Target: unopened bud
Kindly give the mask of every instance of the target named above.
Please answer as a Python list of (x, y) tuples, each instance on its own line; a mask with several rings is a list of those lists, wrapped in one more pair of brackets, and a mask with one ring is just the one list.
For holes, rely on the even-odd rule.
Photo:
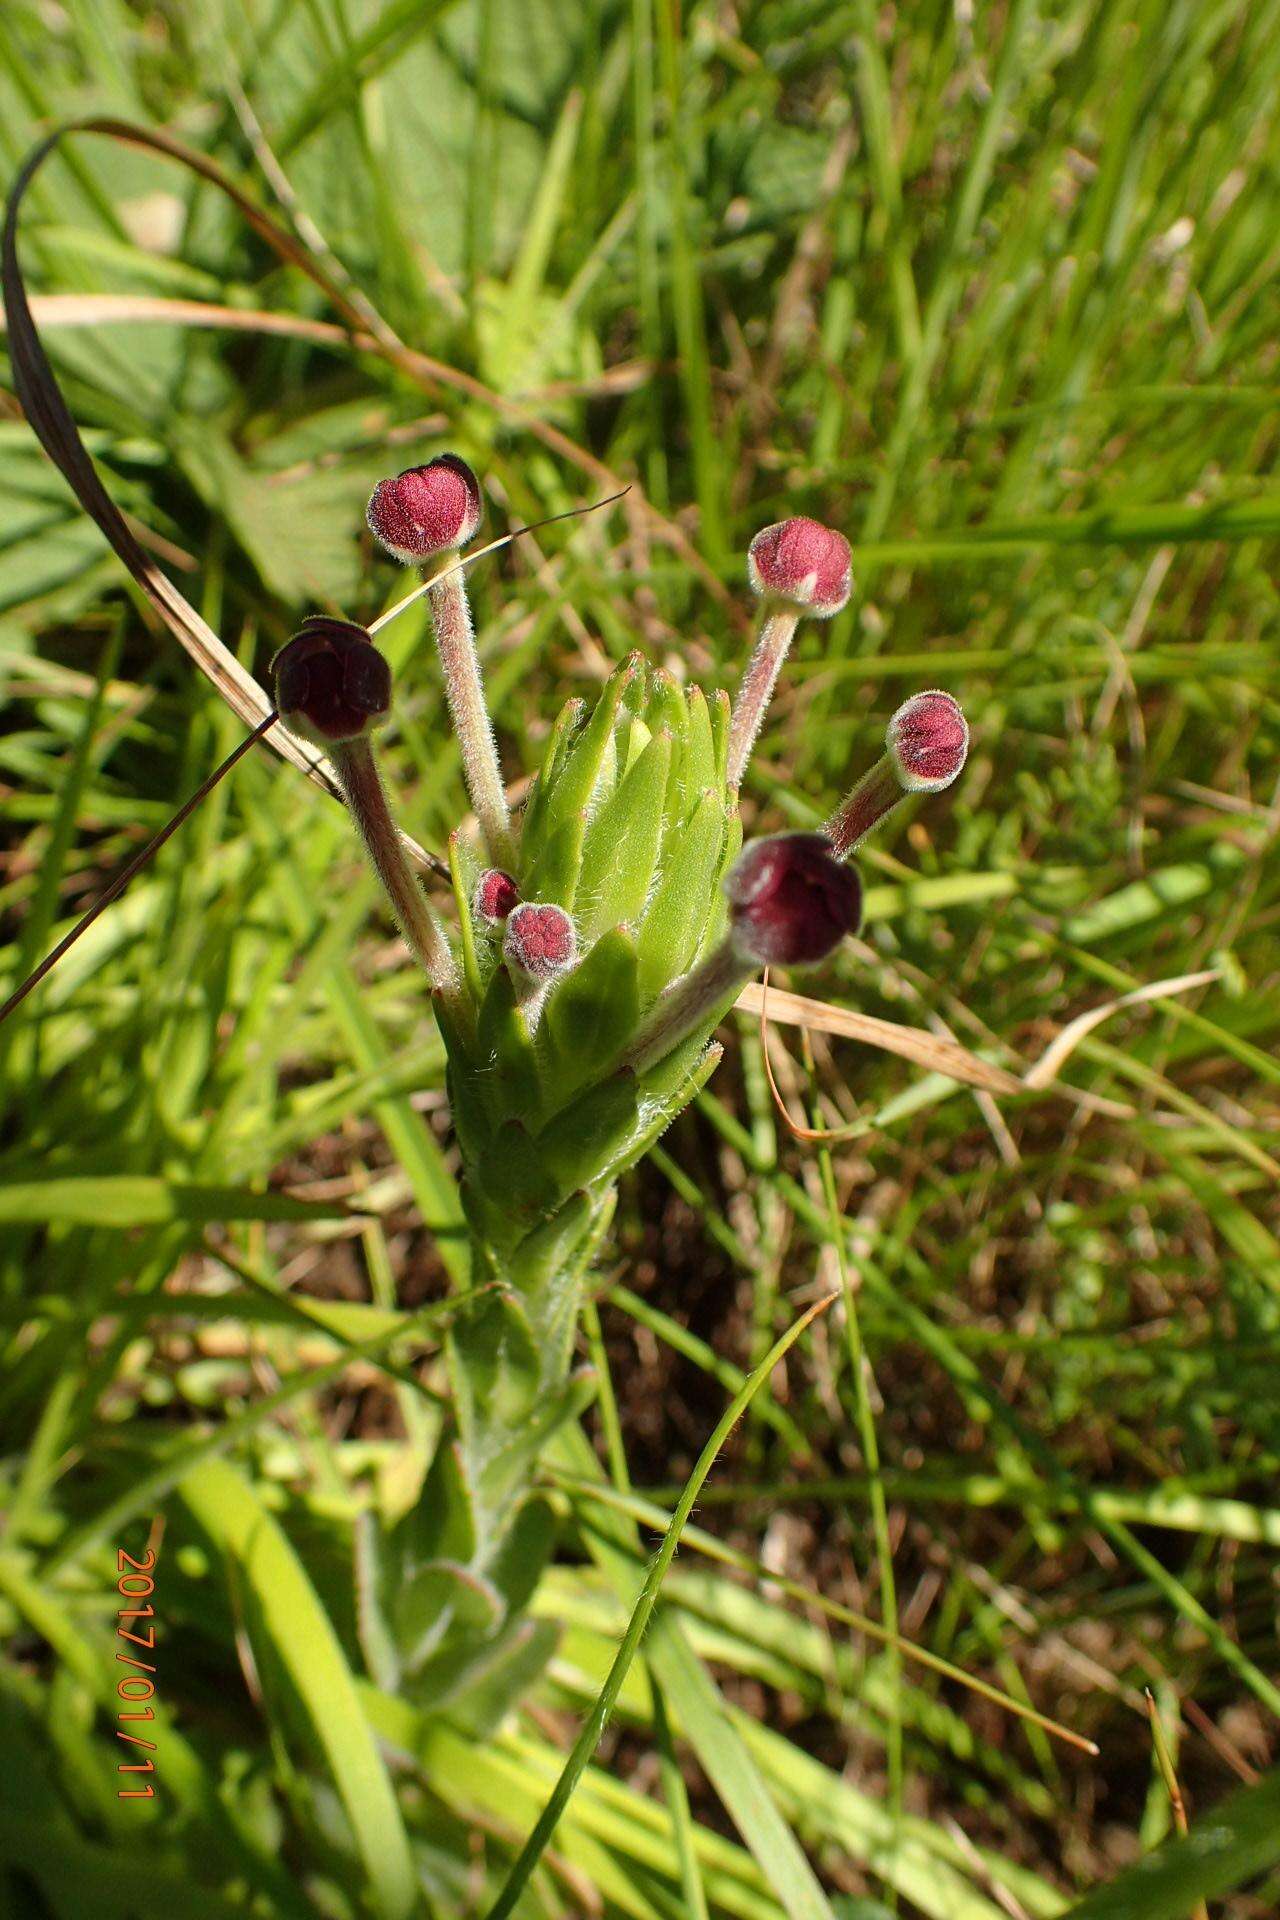
[(731, 911), (731, 938), (737, 954), (758, 964), (794, 966), (812, 964), (828, 956), (860, 924), (861, 890), (854, 868), (839, 863), (826, 836), (813, 833), (787, 833), (748, 843), (728, 874), (725, 884)]
[(423, 465), (408, 469), (378, 483), (367, 506), (367, 522), (373, 534), (394, 557), (409, 565), (467, 544), (474, 536), (482, 520), (483, 504), (479, 483), (470, 467), (459, 457), (448, 452)]
[(757, 534), (750, 545), (748, 560), (749, 577), (754, 590), (764, 597), (787, 602), (816, 617), (831, 617), (845, 606), (852, 590), (851, 548), (842, 534), (808, 517), (797, 517), (769, 526)]
[(506, 923), (513, 909), (518, 905), (520, 896), (517, 884), (511, 875), (500, 869), (486, 869), (480, 876), (472, 894), (472, 910), (474, 917), (491, 927), (497, 927)]
[(928, 690), (912, 696), (893, 714), (886, 732), (886, 744), (902, 788), (908, 791), (938, 791), (950, 785), (963, 769), (968, 753), (969, 733), (963, 712), (952, 696), (942, 690)]
[(325, 616), (311, 616), (271, 661), (277, 711), (290, 730), (324, 749), (361, 737), (387, 720), (390, 709), (392, 688), (390, 667), (362, 626)]
[(531, 980), (541, 985), (549, 984), (573, 967), (577, 957), (577, 937), (573, 920), (561, 907), (550, 903), (527, 902), (515, 906), (509, 916), (503, 950), (505, 959)]

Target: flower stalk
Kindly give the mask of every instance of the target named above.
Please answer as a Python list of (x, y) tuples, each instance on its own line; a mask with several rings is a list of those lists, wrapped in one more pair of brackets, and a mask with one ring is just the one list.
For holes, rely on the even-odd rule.
[(456, 973), (448, 942), (417, 878), (407, 861), (370, 742), (364, 738), (331, 746), (331, 757), (343, 794), (403, 936), (436, 991), (449, 994), (456, 990)]
[(841, 610), (852, 592), (851, 549), (842, 535), (816, 521), (801, 516), (764, 528), (752, 541), (748, 556), (748, 578), (761, 603), (760, 633), (734, 703), (729, 732), (727, 779), (730, 789), (739, 788), (801, 615), (827, 619)]
[(428, 604), (444, 680), (446, 699), (458, 744), (465, 782), (490, 862), (499, 867), (511, 866), (514, 856), (509, 810), (498, 758), (496, 742), (484, 692), (465, 577), (461, 572), (450, 572), (428, 589)]
[(824, 828), (839, 858), (848, 859), (908, 793), (941, 791), (952, 784), (966, 764), (969, 736), (963, 712), (951, 695), (936, 688), (914, 695), (895, 711), (886, 728), (886, 752), (852, 789)]

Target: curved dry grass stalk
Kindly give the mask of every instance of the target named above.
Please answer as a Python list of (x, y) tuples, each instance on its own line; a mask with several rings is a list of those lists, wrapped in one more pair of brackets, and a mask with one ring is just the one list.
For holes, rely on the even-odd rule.
[(1075, 1049), (1090, 1032), (1119, 1011), (1199, 988), (1221, 977), (1217, 968), (1152, 982), (1077, 1016), (1058, 1034), (1038, 1059), (1020, 1077), (989, 1063), (953, 1039), (770, 987), (767, 969), (762, 981), (745, 986), (736, 1004), (742, 1012), (759, 1016), (765, 1069), (776, 1106), (793, 1136), (804, 1141), (831, 1144), (866, 1133), (873, 1123), (862, 1119), (836, 1129), (806, 1128), (791, 1117), (775, 1081), (768, 1053), (767, 1028), (769, 1020), (856, 1041), (896, 1055), (991, 1096), (1046, 1092), (1065, 1098), (1086, 1110), (1121, 1119), (1133, 1117), (1132, 1107), (1060, 1082), (1057, 1074)]
[[(560, 456), (620, 493), (629, 491), (610, 469), (556, 429), (473, 378), (403, 344), (362, 295), (351, 295), (300, 240), (269, 216), (240, 184), (209, 158), (163, 132), (105, 116), (66, 123), (49, 134), (29, 155), (10, 190), (0, 251), (0, 273), (16, 390), (28, 420), (41, 443), (166, 625), (235, 713), (251, 728), (259, 728), (272, 709), (264, 691), (175, 584), (150, 558), (134, 529), (108, 495), (63, 395), (36, 326), (36, 307), (28, 296), (17, 250), (18, 219), (24, 197), (36, 173), (63, 139), (75, 133), (96, 134), (148, 150), (187, 168), (229, 198), (254, 232), (287, 264), (294, 266), (319, 287), (341, 317), (342, 325), (178, 301), (131, 301), (123, 314), (103, 296), (74, 296), (52, 313), (82, 325), (94, 317), (170, 319), (180, 323), (274, 332), (375, 352), (428, 391), (445, 385), (522, 425)], [(342, 799), (329, 761), (278, 728), (267, 743), (333, 798)], [(723, 603), (730, 604), (726, 590), (677, 527), (636, 495), (636, 505), (662, 539), (677, 549)], [(447, 864), (402, 833), (405, 850), (419, 866), (447, 879)]]
[[(266, 694), (181, 591), (153, 561), (105, 489), (65, 399), (37, 331), (17, 253), (17, 227), (22, 202), (34, 176), (62, 138), (71, 131), (98, 132), (146, 146), (179, 159), (226, 192), (257, 232), (265, 231), (285, 257), (305, 264), (297, 244), (270, 223), (238, 188), (209, 163), (161, 135), (150, 135), (113, 120), (87, 120), (57, 129), (33, 150), (19, 173), (10, 194), (0, 249), (0, 267), (16, 390), (28, 420), (48, 455), (63, 473), (76, 496), (171, 631), (238, 717), (252, 729), (260, 729), (273, 711)], [(281, 729), (274, 729), (269, 745), (332, 797), (342, 799), (328, 762)], [(419, 864), (447, 877), (446, 866), (406, 837), (406, 848)]]

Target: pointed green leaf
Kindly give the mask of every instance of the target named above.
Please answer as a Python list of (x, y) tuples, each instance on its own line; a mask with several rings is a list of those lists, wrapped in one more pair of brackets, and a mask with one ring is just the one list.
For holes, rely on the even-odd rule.
[(392, 1603), (392, 1625), (403, 1666), (410, 1671), (422, 1666), (446, 1638), (457, 1632), (465, 1636), (485, 1636), (500, 1626), (505, 1610), (501, 1597), (485, 1575), (455, 1562), (436, 1562), (425, 1566), (401, 1585)]
[(537, 1140), (537, 1151), (563, 1189), (584, 1188), (599, 1182), (611, 1156), (622, 1149), (638, 1127), (640, 1116), (635, 1076), (628, 1071), (616, 1074), (578, 1097), (544, 1129)]
[(664, 826), (664, 803), (671, 761), (671, 736), (665, 733), (655, 736), (616, 791), (590, 825), (584, 847), (576, 910), (580, 940), (588, 941), (605, 928), (638, 919), (650, 890)]
[(571, 912), (577, 891), (588, 818), (584, 808), (570, 815), (549, 835), (536, 862), (526, 875), (524, 893), (527, 900), (553, 903)]
[(709, 704), (711, 729), (713, 738), (715, 755), (716, 783), (723, 788), (725, 784), (727, 772), (728, 740), (731, 705), (728, 693), (723, 689), (718, 689), (711, 697)]
[(637, 944), (639, 1003), (646, 1006), (672, 980), (687, 970), (696, 954), (706, 922), (715, 910), (725, 830), (724, 808), (716, 791), (706, 790), (685, 827), (676, 835), (665, 860), (663, 875), (644, 916)]
[(537, 1043), (543, 1051), (547, 1107), (557, 1111), (585, 1080), (601, 1071), (614, 1059), (633, 1030), (639, 1011), (636, 945), (630, 934), (617, 926), (599, 938), (581, 965), (559, 985), (548, 1000)]
[(548, 797), (572, 740), (586, 710), (586, 701), (576, 696), (565, 703), (555, 721), (545, 749), (542, 765), (526, 804), (521, 829), (521, 872), (527, 871), (529, 864), (537, 859), (544, 839)]
[(537, 863), (539, 851), (566, 819), (589, 807), (608, 750), (612, 747), (614, 722), (624, 693), (642, 668), (640, 656), (634, 653), (616, 669), (602, 690), (594, 710), (548, 784), (539, 820), (536, 843), (525, 847), (525, 872)]
[(712, 729), (711, 713), (706, 696), (699, 686), (690, 686), (686, 691), (688, 712), (685, 780), (687, 802), (692, 805), (705, 789), (718, 786), (716, 750)]
[(492, 975), (480, 1009), (477, 1032), (478, 1066), (490, 1110), (497, 1120), (514, 1117), (530, 1122), (537, 1114), (539, 1102), (539, 1078), (534, 1046), (524, 1011), (518, 1003), (514, 984), (507, 968), (499, 964)]

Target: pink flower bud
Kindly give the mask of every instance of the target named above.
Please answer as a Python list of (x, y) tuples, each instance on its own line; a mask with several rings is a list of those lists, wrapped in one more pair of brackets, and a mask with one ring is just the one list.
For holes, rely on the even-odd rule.
[(812, 519), (799, 516), (765, 528), (754, 537), (749, 550), (748, 571), (753, 589), (761, 596), (786, 601), (816, 617), (825, 618), (836, 614), (847, 604), (852, 588), (850, 545), (842, 534)]
[(460, 457), (448, 453), (378, 483), (367, 506), (367, 523), (377, 539), (400, 561), (411, 564), (460, 547), (472, 539), (480, 524), (484, 509), (479, 484), (470, 467)]
[(515, 906), (508, 920), (503, 952), (507, 961), (536, 983), (545, 984), (557, 979), (574, 965), (577, 957), (577, 937), (573, 920), (561, 907), (550, 903), (527, 902)]
[(944, 690), (928, 690), (912, 696), (893, 714), (886, 732), (886, 744), (902, 787), (908, 791), (938, 791), (950, 785), (958, 776), (966, 761), (969, 738), (968, 727), (959, 704)]
[(492, 868), (484, 871), (477, 882), (472, 897), (472, 912), (476, 918), (492, 927), (503, 925), (519, 902), (519, 890), (513, 877), (502, 869)]
[(809, 965), (828, 956), (845, 936), (855, 931), (860, 921), (861, 891), (855, 870), (838, 862), (825, 835), (814, 833), (785, 833), (748, 843), (730, 871), (725, 884), (731, 907), (731, 938), (738, 954), (759, 964)]
[(271, 661), (277, 711), (290, 730), (324, 748), (357, 739), (384, 722), (390, 711), (392, 686), (389, 666), (362, 626), (324, 616), (311, 616)]

